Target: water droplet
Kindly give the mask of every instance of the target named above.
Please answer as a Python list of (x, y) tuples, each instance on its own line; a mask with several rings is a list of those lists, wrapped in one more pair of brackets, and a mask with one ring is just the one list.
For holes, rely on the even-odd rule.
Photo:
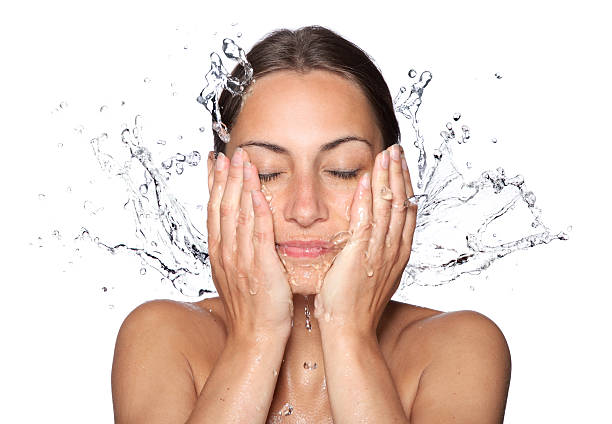
[(241, 38), (242, 37), (242, 33), (240, 32), (237, 33), (237, 38)]
[(457, 121), (461, 118), (461, 113), (458, 112), (454, 114), (453, 117), (454, 120)]
[(385, 186), (383, 186), (380, 191), (381, 198), (385, 200), (392, 200), (393, 196), (392, 191), (389, 187)]
[(495, 73), (495, 77), (498, 79), (501, 79), (502, 77), (503, 76), (499, 73)]
[(186, 159), (187, 163), (191, 166), (197, 166), (199, 163), (201, 159), (201, 154), (197, 151), (192, 151), (187, 157)]
[(101, 112), (105, 112), (108, 108), (108, 106), (106, 105), (102, 105), (99, 110)]
[(146, 184), (142, 184), (141, 186), (140, 184), (139, 190), (142, 195), (146, 195), (148, 191), (148, 185)]
[(278, 376), (278, 371), (275, 369), (273, 369), (273, 375), (274, 377)]
[(199, 130), (201, 133), (202, 133), (206, 131), (206, 128), (204, 127), (200, 127)]
[(179, 141), (183, 140), (183, 136), (182, 135), (178, 135), (177, 138), (178, 142)]
[(63, 101), (61, 103), (60, 101), (59, 107), (60, 109), (64, 109), (68, 107), (68, 106), (67, 102)]
[(145, 275), (147, 271), (146, 268), (142, 267), (140, 270), (140, 274), (143, 275)]
[(294, 407), (290, 404), (287, 401), (287, 404), (286, 402), (278, 413), (278, 415), (284, 416), (288, 416), (292, 414)]
[(46, 194), (42, 193), (39, 193), (38, 195), (38, 199), (41, 200), (45, 200), (46, 198)]
[(535, 205), (536, 199), (535, 195), (533, 192), (529, 191), (525, 193), (524, 192), (523, 197), (529, 207), (533, 207)]
[(405, 86), (401, 86), (400, 88), (400, 92), (403, 93), (405, 93), (407, 89), (406, 88)]
[(312, 362), (308, 361), (309, 362), (304, 362), (303, 366), (304, 368), (310, 370), (317, 369), (317, 365), (318, 366), (316, 362)]
[(492, 138), (490, 141), (493, 143), (497, 143), (499, 141), (495, 138)]
[(163, 168), (167, 170), (171, 168), (173, 164), (173, 160), (172, 159), (168, 159), (164, 161), (163, 160), (161, 164)]
[(374, 273), (373, 269), (367, 269), (366, 273), (368, 277), (372, 277), (374, 274)]
[(408, 73), (408, 76), (411, 78), (415, 78), (417, 74), (416, 70), (412, 69), (410, 69)]
[(63, 147), (63, 143), (59, 142), (57, 145), (57, 147), (61, 149)]
[(467, 169), (471, 169), (472, 167), (472, 166), (471, 162), (467, 161), (469, 162), (466, 162), (466, 165)]
[(447, 122), (446, 124), (446, 128), (449, 130), (452, 130), (453, 129), (452, 124), (451, 122)]
[(157, 144), (162, 145), (166, 145), (166, 141), (161, 139), (160, 138), (157, 142)]
[(149, 84), (151, 81), (149, 77), (145, 77), (143, 80), (143, 81), (145, 84)]
[(103, 292), (107, 292), (108, 290), (108, 288), (104, 286), (103, 285), (102, 290)]

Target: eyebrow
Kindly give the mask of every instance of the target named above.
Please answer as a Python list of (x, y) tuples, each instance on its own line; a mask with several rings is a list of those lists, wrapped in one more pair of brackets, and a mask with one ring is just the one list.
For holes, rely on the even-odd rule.
[[(372, 144), (366, 139), (361, 137), (349, 135), (349, 136), (342, 137), (334, 140), (323, 145), (319, 149), (320, 152), (330, 151), (331, 150), (342, 144), (353, 141), (357, 141), (362, 142), (366, 144), (372, 149)], [(265, 148), (272, 151), (276, 153), (285, 154), (290, 154), (284, 147), (267, 141), (251, 140), (246, 142), (239, 145), (238, 147), (255, 146)]]

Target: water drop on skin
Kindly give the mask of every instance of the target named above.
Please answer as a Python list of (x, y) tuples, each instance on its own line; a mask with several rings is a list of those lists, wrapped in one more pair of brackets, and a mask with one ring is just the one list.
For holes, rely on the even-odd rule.
[(310, 333), (312, 328), (310, 317), (311, 319), (311, 314), (309, 309), (308, 296), (304, 296), (305, 300), (305, 305), (304, 309), (305, 315), (305, 327)]
[(374, 271), (372, 269), (368, 269), (366, 272), (366, 273), (368, 277), (372, 277), (374, 275)]
[(492, 138), (491, 141), (492, 143), (496, 143), (499, 141), (495, 138)]
[(412, 69), (408, 72), (408, 76), (411, 78), (415, 78), (417, 74), (416, 70)]
[(278, 413), (278, 415), (283, 416), (288, 416), (292, 414), (294, 408), (291, 404), (287, 402), (287, 404), (286, 402)]
[(145, 269), (144, 267), (140, 269), (140, 273), (141, 275), (145, 275), (147, 271), (146, 268)]
[(458, 121), (461, 117), (461, 113), (456, 113), (453, 115), (453, 119), (456, 121)]
[(380, 194), (382, 199), (387, 200), (392, 200), (393, 196), (391, 189), (389, 187), (383, 186), (381, 189)]

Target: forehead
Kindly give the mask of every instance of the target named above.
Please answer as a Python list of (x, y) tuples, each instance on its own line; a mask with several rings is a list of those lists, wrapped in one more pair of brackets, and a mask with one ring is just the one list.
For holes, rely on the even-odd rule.
[(356, 136), (368, 139), (378, 151), (382, 148), (382, 138), (371, 106), (360, 87), (352, 81), (337, 74), (327, 71), (316, 70), (305, 73), (290, 71), (278, 71), (259, 78), (253, 83), (251, 94), (246, 97), (242, 108), (232, 129), (230, 145), (239, 144), (251, 139), (264, 140), (285, 146), (305, 148), (310, 145), (315, 148), (339, 137)]

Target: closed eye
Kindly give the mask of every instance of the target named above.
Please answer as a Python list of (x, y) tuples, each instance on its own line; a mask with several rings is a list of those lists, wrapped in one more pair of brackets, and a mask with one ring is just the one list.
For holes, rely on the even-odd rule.
[[(325, 171), (333, 176), (338, 178), (347, 180), (356, 178), (359, 170), (355, 169), (356, 170), (346, 170), (348, 171), (340, 170), (335, 170)], [(269, 182), (275, 180), (282, 172), (276, 172), (274, 173), (262, 174), (258, 174), (261, 183)]]
[(357, 177), (358, 169), (354, 169), (356, 170), (344, 171), (337, 170), (327, 171), (327, 172), (334, 176), (339, 178), (348, 180), (349, 179), (353, 179)]
[(275, 179), (282, 173), (278, 172), (275, 172), (277, 173), (262, 174), (258, 174), (259, 176), (260, 182), (264, 183), (267, 182), (271, 181)]

